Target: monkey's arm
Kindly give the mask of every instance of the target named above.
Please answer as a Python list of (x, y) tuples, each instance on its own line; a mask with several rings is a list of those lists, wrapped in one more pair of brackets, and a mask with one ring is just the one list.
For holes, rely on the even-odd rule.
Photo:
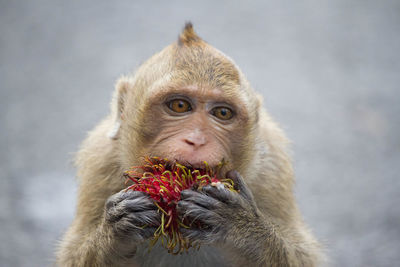
[(203, 187), (202, 192), (188, 190), (182, 191), (182, 199), (178, 204), (178, 214), (191, 222), (200, 222), (201, 228), (180, 229), (193, 242), (221, 244), (239, 267), (248, 264), (260, 266), (316, 266), (316, 259), (302, 235), (301, 230), (281, 226), (273, 222), (274, 218), (268, 218), (260, 212), (256, 205), (252, 194), (239, 174), (234, 171), (228, 173), (227, 177), (232, 179), (238, 187), (239, 193), (232, 192), (223, 187), (207, 186)]
[(122, 191), (113, 195), (106, 200), (107, 193), (100, 189), (97, 190), (102, 193), (93, 195), (87, 192), (79, 199), (77, 215), (72, 225), (65, 236), (58, 253), (58, 266), (125, 266), (133, 263), (133, 257), (135, 254), (137, 244), (153, 235), (155, 228), (151, 227), (141, 228), (144, 225), (159, 224), (159, 215), (153, 202), (144, 193), (131, 191), (127, 192)]
[(120, 191), (126, 187), (124, 183), (118, 161), (117, 151), (106, 134), (113, 124), (106, 119), (92, 131), (82, 145), (76, 159), (76, 164), (78, 168), (78, 180), (79, 184), (76, 214), (73, 222), (60, 244), (57, 253), (57, 266), (126, 266), (127, 262), (131, 263), (137, 244), (153, 234), (155, 229), (151, 227), (144, 229), (138, 228), (152, 221), (159, 221), (159, 215), (156, 211), (157, 209), (150, 199), (139, 192), (130, 191), (125, 194)]

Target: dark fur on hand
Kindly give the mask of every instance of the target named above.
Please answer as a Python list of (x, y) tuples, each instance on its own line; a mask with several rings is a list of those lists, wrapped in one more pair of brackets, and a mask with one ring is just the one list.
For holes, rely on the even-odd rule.
[(152, 237), (156, 229), (160, 223), (160, 214), (157, 210), (156, 206), (149, 196), (142, 192), (134, 191), (126, 191), (124, 190), (111, 196), (106, 203), (105, 220), (112, 228), (117, 237), (123, 239), (132, 239), (135, 241), (142, 241), (151, 237)]
[(262, 222), (260, 219), (260, 213), (257, 208), (252, 194), (246, 185), (239, 173), (235, 171), (231, 171), (226, 176), (235, 182), (235, 187), (238, 187), (238, 192), (233, 192), (222, 186), (216, 186), (208, 185), (202, 188), (201, 192), (193, 190), (186, 190), (181, 193), (181, 200), (178, 204), (177, 209), (180, 218), (190, 223), (190, 229), (181, 228), (181, 232), (194, 243), (198, 242), (205, 243), (212, 243), (225, 242), (229, 237), (230, 229), (239, 227), (239, 222), (246, 220), (250, 220), (257, 224)]

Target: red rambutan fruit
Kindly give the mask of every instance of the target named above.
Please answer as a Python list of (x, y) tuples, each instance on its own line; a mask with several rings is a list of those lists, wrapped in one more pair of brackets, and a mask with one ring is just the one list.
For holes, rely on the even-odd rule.
[(183, 237), (180, 231), (180, 227), (191, 228), (182, 221), (177, 216), (176, 206), (181, 198), (181, 191), (186, 189), (201, 190), (202, 187), (209, 184), (215, 185), (222, 184), (229, 190), (236, 191), (233, 186), (233, 181), (230, 179), (217, 179), (217, 173), (225, 163), (220, 163), (216, 171), (211, 168), (204, 161), (205, 169), (196, 169), (182, 165), (176, 162), (172, 162), (167, 159), (163, 159), (156, 157), (145, 158), (145, 163), (141, 166), (131, 167), (131, 169), (125, 172), (124, 176), (134, 183), (125, 190), (131, 190), (145, 192), (153, 199), (156, 206), (161, 214), (161, 223), (155, 232), (153, 238), (150, 242), (150, 248), (154, 246), (160, 239), (163, 246), (167, 249), (169, 253), (178, 254), (188, 250), (192, 246), (191, 242)]

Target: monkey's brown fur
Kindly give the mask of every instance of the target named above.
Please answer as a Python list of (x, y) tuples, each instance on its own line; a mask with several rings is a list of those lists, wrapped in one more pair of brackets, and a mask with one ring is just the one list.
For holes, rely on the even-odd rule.
[[(124, 266), (137, 264), (147, 266), (219, 266), (225, 263), (226, 266), (255, 266), (317, 266), (321, 258), (320, 247), (304, 224), (295, 202), (292, 190), (293, 184), (293, 175), (292, 166), (287, 151), (288, 142), (282, 131), (261, 106), (261, 101), (233, 61), (209, 45), (196, 35), (191, 24), (187, 24), (177, 43), (172, 44), (151, 58), (140, 67), (134, 76), (122, 77), (116, 86), (116, 92), (112, 101), (111, 114), (107, 117), (91, 132), (83, 143), (76, 160), (79, 181), (78, 202), (75, 219), (63, 239), (57, 253), (57, 263), (61, 266)], [(240, 102), (241, 108), (238, 112), (247, 118), (243, 123), (244, 140), (238, 140), (229, 160), (231, 164), (243, 177), (254, 196), (255, 201), (264, 221), (263, 227), (252, 225), (250, 219), (230, 229), (232, 240), (227, 240), (227, 245), (214, 247), (205, 245), (198, 252), (190, 251), (188, 255), (170, 256), (163, 250), (157, 248), (148, 255), (144, 248), (146, 244), (126, 244), (117, 240), (110, 229), (104, 226), (104, 209), (107, 198), (125, 188), (122, 173), (148, 152), (148, 143), (157, 132), (157, 118), (148, 113), (148, 105), (166, 90), (173, 91), (192, 84), (203, 85), (208, 88), (219, 88), (227, 98)], [(116, 128), (110, 139), (108, 135), (116, 124)]]

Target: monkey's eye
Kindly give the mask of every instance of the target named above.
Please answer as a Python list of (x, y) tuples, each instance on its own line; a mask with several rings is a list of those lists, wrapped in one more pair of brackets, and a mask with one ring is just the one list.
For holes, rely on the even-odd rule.
[(233, 116), (233, 112), (230, 108), (224, 107), (217, 107), (212, 109), (211, 114), (218, 118), (222, 120), (228, 120), (232, 118)]
[(174, 99), (176, 100), (172, 100), (168, 102), (167, 101), (167, 106), (173, 111), (179, 113), (184, 113), (192, 110), (192, 108), (189, 102), (185, 100), (181, 99)]

